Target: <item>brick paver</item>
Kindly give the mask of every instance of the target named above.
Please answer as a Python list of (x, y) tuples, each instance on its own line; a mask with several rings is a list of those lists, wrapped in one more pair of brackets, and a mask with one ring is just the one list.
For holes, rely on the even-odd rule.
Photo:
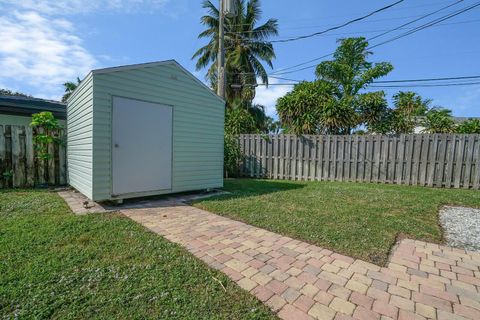
[(404, 239), (394, 248), (389, 265), (383, 268), (364, 261), (358, 260), (303, 242), (185, 205), (173, 205), (155, 208), (121, 210), (125, 215), (171, 241), (181, 245), (212, 267), (223, 272), (244, 289), (250, 292), (267, 305), (283, 319), (480, 319), (480, 254), (419, 241)]

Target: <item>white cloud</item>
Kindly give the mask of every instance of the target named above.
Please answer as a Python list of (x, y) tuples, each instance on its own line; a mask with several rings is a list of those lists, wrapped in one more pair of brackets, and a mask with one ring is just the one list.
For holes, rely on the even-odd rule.
[(276, 84), (280, 84), (279, 79), (269, 78), (269, 83), (274, 85), (268, 87), (264, 86), (259, 86), (256, 91), (256, 95), (254, 101), (254, 102), (265, 106), (267, 115), (272, 117), (277, 118), (276, 109), (276, 105), (277, 99), (283, 96), (287, 93), (292, 90), (293, 86), (287, 85), (275, 85)]
[(85, 0), (13, 0), (0, 0), (0, 10), (3, 7), (11, 6), (17, 9), (30, 10), (44, 14), (54, 15), (59, 14), (65, 15), (68, 14), (76, 14), (97, 11), (107, 12), (118, 11), (130, 13), (135, 12), (152, 12), (164, 9), (165, 5), (171, 0)]
[(12, 87), (19, 87), (23, 88), (27, 85), (34, 90), (33, 94), (40, 92), (44, 96), (50, 97), (54, 96), (58, 97), (61, 93), (61, 84), (86, 74), (96, 64), (96, 60), (82, 45), (82, 40), (75, 33), (75, 28), (69, 21), (59, 18), (46, 17), (34, 11), (14, 11), (9, 15), (0, 17), (0, 66), (0, 81), (8, 84)]
[(27, 92), (39, 97), (58, 98), (63, 94), (62, 83), (73, 80), (78, 76), (82, 77), (91, 69), (102, 66), (98, 61), (110, 60), (107, 56), (101, 55), (96, 58), (86, 49), (80, 36), (73, 23), (68, 20), (69, 16), (81, 14), (104, 13), (154, 13), (160, 11), (163, 15), (174, 17), (179, 12), (186, 10), (186, 0), (27, 0), (0, 0), (0, 68), (0, 82), (11, 88), (18, 88), (23, 92)]

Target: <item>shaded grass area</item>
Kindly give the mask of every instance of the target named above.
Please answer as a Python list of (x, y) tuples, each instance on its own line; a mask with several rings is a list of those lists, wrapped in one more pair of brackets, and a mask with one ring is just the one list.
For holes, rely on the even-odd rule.
[[(242, 290), (222, 274), (211, 269), (181, 248), (146, 230), (129, 219), (117, 214), (100, 214), (85, 216), (73, 216), (63, 200), (55, 194), (39, 191), (0, 192), (0, 318), (111, 319), (144, 319), (148, 318), (179, 319), (265, 319), (274, 318), (273, 314), (251, 295)], [(227, 289), (226, 293), (215, 278), (222, 282)]]
[(301, 182), (240, 179), (236, 180), (225, 180), (225, 188), (230, 194), (195, 202), (194, 206), (298, 239), (354, 257), (378, 264), (386, 263), (389, 251), (399, 235), (406, 235), (412, 238), (438, 243), (442, 241), (442, 231), (438, 221), (438, 209), (443, 205), (460, 205), (480, 208), (480, 192), (473, 190), (438, 189), (406, 186), (333, 182)]

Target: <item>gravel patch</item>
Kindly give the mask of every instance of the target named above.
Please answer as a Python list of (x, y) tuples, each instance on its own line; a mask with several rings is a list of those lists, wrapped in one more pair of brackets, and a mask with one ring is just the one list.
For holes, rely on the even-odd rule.
[(445, 232), (445, 236), (448, 246), (466, 249), (472, 251), (480, 251), (480, 209), (467, 208), (463, 207), (453, 207), (445, 206), (440, 211), (440, 222)]

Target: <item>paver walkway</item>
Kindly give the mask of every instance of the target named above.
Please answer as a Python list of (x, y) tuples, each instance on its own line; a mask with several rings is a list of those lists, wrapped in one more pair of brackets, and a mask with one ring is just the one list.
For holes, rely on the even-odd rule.
[(125, 215), (173, 242), (180, 244), (212, 267), (222, 271), (242, 287), (256, 296), (278, 314), (279, 318), (296, 320), (309, 319), (480, 319), (480, 254), (418, 241), (404, 240), (395, 248), (388, 267), (384, 268), (335, 253), (331, 251), (185, 205), (174, 205), (169, 207), (121, 210)]

